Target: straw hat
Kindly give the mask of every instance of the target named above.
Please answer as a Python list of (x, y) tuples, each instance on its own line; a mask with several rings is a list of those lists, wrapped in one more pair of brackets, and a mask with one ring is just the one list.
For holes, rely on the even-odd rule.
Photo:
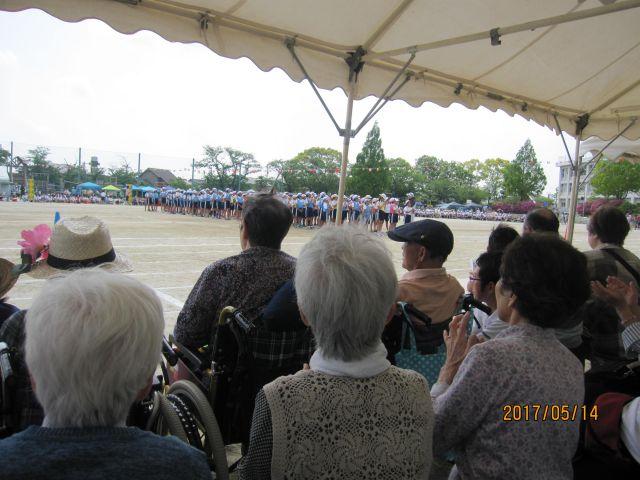
[(113, 272), (126, 272), (132, 270), (132, 265), (128, 258), (115, 252), (107, 226), (101, 220), (94, 217), (84, 216), (85, 217), (63, 219), (55, 225), (51, 237), (46, 260), (38, 262), (28, 274), (36, 278), (47, 278), (68, 270), (93, 267), (99, 266)]
[(12, 271), (14, 264), (8, 260), (0, 257), (0, 300), (4, 297), (6, 293), (8, 293), (18, 280), (18, 276), (13, 274)]

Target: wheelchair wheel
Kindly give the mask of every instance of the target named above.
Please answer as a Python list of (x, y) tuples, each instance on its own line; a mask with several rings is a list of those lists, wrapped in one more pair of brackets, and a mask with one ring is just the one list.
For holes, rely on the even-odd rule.
[(178, 438), (188, 444), (187, 435), (182, 425), (181, 419), (170, 401), (158, 392), (154, 392), (153, 405), (153, 410), (151, 414), (147, 425), (149, 430), (159, 435), (165, 435), (169, 434)]
[(196, 385), (191, 382), (183, 380), (179, 380), (171, 385), (169, 389), (168, 395), (180, 399), (194, 417), (200, 437), (199, 438), (202, 448), (210, 461), (213, 465), (216, 475), (216, 479), (228, 480), (229, 476), (225, 447), (214, 413), (206, 397), (203, 393)]

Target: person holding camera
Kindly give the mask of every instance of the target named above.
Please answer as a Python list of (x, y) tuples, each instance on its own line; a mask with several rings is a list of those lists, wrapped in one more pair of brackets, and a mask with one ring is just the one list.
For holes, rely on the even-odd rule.
[(480, 336), (484, 339), (490, 339), (495, 337), (499, 333), (508, 327), (508, 324), (499, 318), (497, 307), (496, 290), (497, 281), (501, 278), (499, 273), (503, 252), (501, 251), (482, 253), (474, 263), (474, 269), (470, 272), (467, 289), (473, 297), (474, 302), (470, 303), (481, 302), (487, 309), (491, 309), (489, 315), (478, 308), (473, 308), (473, 315), (477, 321), (474, 326), (471, 332)]

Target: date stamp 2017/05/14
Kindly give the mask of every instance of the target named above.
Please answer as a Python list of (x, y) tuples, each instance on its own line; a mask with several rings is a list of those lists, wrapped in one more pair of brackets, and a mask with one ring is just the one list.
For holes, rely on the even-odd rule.
[(529, 405), (507, 404), (502, 407), (502, 419), (504, 422), (525, 421), (557, 421), (596, 420), (598, 419), (598, 406), (596, 405), (589, 407), (582, 405), (565, 405), (533, 404)]

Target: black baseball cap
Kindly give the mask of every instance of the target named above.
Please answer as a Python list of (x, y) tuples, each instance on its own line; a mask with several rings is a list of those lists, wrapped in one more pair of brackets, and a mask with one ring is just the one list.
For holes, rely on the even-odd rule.
[(452, 231), (445, 223), (435, 220), (429, 219), (425, 219), (400, 226), (387, 233), (388, 237), (392, 240), (402, 242), (411, 242), (419, 244), (425, 247), (429, 250), (430, 257), (441, 257), (445, 260), (453, 249), (454, 243), (454, 237)]

